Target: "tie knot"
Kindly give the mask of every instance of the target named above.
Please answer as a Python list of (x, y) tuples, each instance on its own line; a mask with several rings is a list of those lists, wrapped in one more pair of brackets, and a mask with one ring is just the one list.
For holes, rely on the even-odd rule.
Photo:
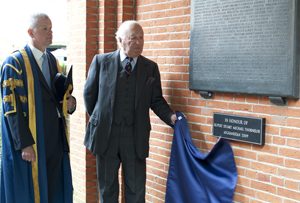
[(42, 56), (43, 60), (47, 59), (46, 58), (46, 54), (43, 53)]
[(129, 57), (126, 57), (127, 60), (128, 58), (130, 62), (132, 62), (133, 58)]

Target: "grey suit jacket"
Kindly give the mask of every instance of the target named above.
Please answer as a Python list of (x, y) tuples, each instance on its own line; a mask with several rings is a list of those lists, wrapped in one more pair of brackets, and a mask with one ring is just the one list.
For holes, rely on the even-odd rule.
[[(90, 117), (88, 124), (84, 141), (84, 145), (94, 154), (102, 155), (105, 151), (107, 147), (113, 121), (113, 114), (115, 102), (116, 84), (118, 69), (120, 62), (120, 49), (114, 52), (98, 55), (94, 57), (90, 67), (87, 79), (84, 88), (84, 101), (87, 112)], [(166, 123), (171, 126), (171, 116), (174, 112), (172, 111), (162, 95), (160, 75), (157, 64), (150, 60), (140, 55), (135, 67), (137, 74), (136, 88), (135, 105), (135, 143), (137, 155), (141, 159), (148, 157), (149, 151), (149, 138), (151, 127), (149, 113), (149, 108)]]

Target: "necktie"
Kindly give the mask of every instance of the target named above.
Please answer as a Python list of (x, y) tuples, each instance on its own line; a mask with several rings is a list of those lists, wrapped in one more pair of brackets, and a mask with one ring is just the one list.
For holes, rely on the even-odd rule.
[(134, 58), (126, 57), (126, 59), (130, 59), (129, 60), (125, 66), (125, 73), (128, 79), (128, 77), (129, 77), (132, 70), (132, 66), (131, 63), (133, 59)]
[(46, 80), (48, 85), (50, 88), (51, 90), (51, 84), (50, 73), (49, 69), (47, 56), (44, 54), (43, 53), (42, 58), (43, 58), (42, 69), (43, 74)]

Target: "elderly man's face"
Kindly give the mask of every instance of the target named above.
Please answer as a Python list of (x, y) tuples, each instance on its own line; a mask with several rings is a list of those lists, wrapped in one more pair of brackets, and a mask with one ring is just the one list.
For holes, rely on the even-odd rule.
[(45, 19), (41, 17), (39, 17), (38, 23), (36, 27), (37, 28), (31, 29), (30, 28), (29, 33), (32, 39), (33, 44), (34, 46), (42, 51), (44, 51), (46, 47), (52, 44), (52, 37), (53, 39), (52, 32), (52, 23), (50, 19)]
[(125, 54), (129, 57), (130, 57), (134, 58), (140, 56), (143, 50), (144, 40), (144, 35), (142, 27), (138, 24), (131, 24), (129, 29), (127, 31), (126, 36), (124, 40), (120, 39), (121, 45)]

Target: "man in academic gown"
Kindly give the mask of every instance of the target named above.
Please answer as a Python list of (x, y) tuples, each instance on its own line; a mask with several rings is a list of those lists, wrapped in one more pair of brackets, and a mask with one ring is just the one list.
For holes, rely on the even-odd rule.
[(65, 118), (67, 111), (72, 114), (75, 110), (76, 102), (74, 97), (70, 96), (67, 90), (62, 101), (54, 93), (55, 88), (65, 88), (63, 87), (55, 87), (52, 81), (56, 74), (61, 71), (59, 64), (55, 57), (45, 48), (52, 43), (52, 25), (51, 21), (47, 15), (42, 13), (38, 13), (31, 16), (28, 32), (31, 41), (22, 49), (14, 53), (5, 60), (1, 69), (2, 118), (1, 116), (2, 143), (1, 176), (1, 187), (0, 202), (3, 203), (72, 203), (72, 193), (73, 193), (69, 155), (69, 148), (67, 132), (65, 126)]

